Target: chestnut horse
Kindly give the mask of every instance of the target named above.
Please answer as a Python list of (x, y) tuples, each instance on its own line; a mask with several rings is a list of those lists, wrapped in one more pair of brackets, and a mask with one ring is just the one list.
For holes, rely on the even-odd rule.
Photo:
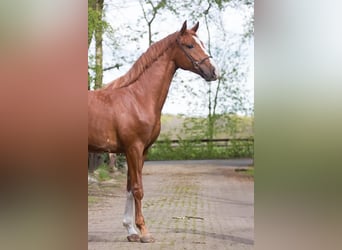
[[(128, 167), (127, 178), (127, 196), (123, 224), (128, 230), (128, 241), (154, 242), (154, 239), (147, 229), (142, 212), (142, 200), (144, 196), (142, 178), (142, 171), (145, 157), (149, 148), (157, 138), (160, 132), (160, 125), (161, 111), (167, 96), (171, 81), (178, 68), (191, 71), (199, 75), (207, 81), (215, 81), (218, 76), (217, 70), (196, 33), (199, 26), (199, 22), (189, 30), (185, 21), (180, 31), (176, 32), (153, 44), (134, 64), (126, 74), (113, 81), (103, 88), (95, 91), (88, 91), (88, 152), (102, 152), (125, 153)], [(141, 234), (140, 237), (133, 223), (135, 209), (135, 223)]]

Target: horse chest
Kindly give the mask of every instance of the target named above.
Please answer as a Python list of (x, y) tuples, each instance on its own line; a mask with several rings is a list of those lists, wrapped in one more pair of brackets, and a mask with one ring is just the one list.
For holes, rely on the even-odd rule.
[(144, 131), (143, 133), (145, 136), (150, 138), (153, 137), (153, 138), (158, 136), (160, 131), (161, 126), (160, 125), (160, 120), (156, 119), (154, 119), (150, 118), (150, 119), (142, 121), (140, 121), (140, 126), (138, 127)]

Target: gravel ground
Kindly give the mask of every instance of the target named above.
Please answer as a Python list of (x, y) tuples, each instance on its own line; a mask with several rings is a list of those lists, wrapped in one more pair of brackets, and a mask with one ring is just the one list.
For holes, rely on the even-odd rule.
[(100, 185), (96, 183), (89, 184), (88, 221), (88, 250), (127, 249), (187, 249), (191, 250), (198, 249), (253, 249), (254, 241), (254, 180), (240, 172), (234, 170), (252, 164), (251, 160), (222, 160), (220, 161), (186, 161), (164, 162), (146, 162), (143, 171), (143, 180), (145, 195), (143, 202), (143, 211), (148, 228), (157, 241), (151, 244), (135, 243), (128, 242), (126, 238), (126, 231), (122, 225), (123, 214), (125, 203), (125, 176), (117, 175), (114, 181), (107, 182)]

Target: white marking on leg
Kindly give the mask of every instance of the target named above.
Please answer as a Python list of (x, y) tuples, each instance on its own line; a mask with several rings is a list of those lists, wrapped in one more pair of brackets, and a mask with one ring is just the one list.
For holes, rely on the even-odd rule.
[(126, 228), (129, 235), (137, 234), (137, 235), (139, 234), (135, 228), (134, 223), (135, 225), (134, 218), (134, 214), (135, 210), (134, 203), (134, 198), (132, 192), (127, 192), (127, 196), (125, 208), (123, 223), (123, 226)]

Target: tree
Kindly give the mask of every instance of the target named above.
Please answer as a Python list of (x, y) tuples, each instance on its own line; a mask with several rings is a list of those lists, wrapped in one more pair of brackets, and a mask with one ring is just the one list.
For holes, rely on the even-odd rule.
[[(104, 30), (109, 26), (107, 22), (103, 20), (104, 14), (104, 0), (88, 0), (88, 51), (91, 43), (94, 37), (95, 39), (95, 65), (94, 89), (101, 88), (103, 83), (103, 38)], [(104, 159), (104, 155), (102, 154), (90, 153), (88, 156), (88, 170), (93, 171), (97, 166), (102, 164)], [(92, 81), (91, 76), (88, 69), (88, 90), (90, 87)], [(113, 155), (109, 156), (112, 160)]]
[[(95, 40), (95, 66), (94, 89), (102, 88), (103, 72), (103, 35), (105, 27), (109, 25), (103, 20), (104, 10), (104, 0), (88, 0), (88, 51), (92, 40), (94, 36)], [(88, 72), (89, 79), (88, 80), (88, 89), (90, 89), (91, 78)]]
[[(166, 30), (164, 22), (172, 19), (176, 23), (180, 23), (185, 20), (192, 22), (200, 21), (200, 36), (220, 68), (221, 76), (217, 82), (208, 84), (195, 75), (177, 74), (174, 79), (175, 84), (171, 85), (168, 101), (176, 102), (181, 98), (188, 98), (189, 106), (195, 110), (187, 110), (187, 113), (198, 114), (203, 114), (203, 110), (206, 110), (207, 120), (206, 124), (207, 128), (205, 137), (213, 138), (217, 132), (216, 122), (218, 115), (225, 113), (231, 114), (236, 113), (253, 113), (247, 100), (246, 88), (243, 83), (247, 77), (246, 49), (253, 38), (253, 27), (254, 17), (253, 12), (254, 0), (175, 0), (171, 1), (163, 0), (135, 0), (136, 5), (142, 11), (129, 19), (120, 27), (116, 31), (119, 46), (114, 49), (115, 56), (114, 65), (129, 64), (136, 60), (146, 48), (141, 49), (141, 40), (147, 41), (149, 46), (155, 40), (162, 38), (160, 31)], [(245, 34), (235, 34), (228, 30), (224, 21), (230, 9), (243, 12), (245, 16)], [(120, 5), (121, 1), (112, 1), (114, 7), (111, 11), (111, 15), (116, 15), (114, 11), (121, 8), (121, 12), (126, 12), (128, 4)], [(141, 24), (141, 20), (147, 24), (147, 29)], [(130, 1), (128, 5), (134, 5), (134, 1)], [(132, 18), (137, 21), (131, 23)], [(106, 68), (119, 68), (112, 66)], [(158, 23), (158, 27), (154, 24)]]
[(102, 87), (103, 75), (103, 48), (102, 44), (103, 40), (103, 33), (105, 22), (103, 22), (103, 14), (104, 0), (97, 0), (96, 3), (96, 10), (98, 14), (97, 17), (98, 18), (97, 23), (99, 24), (95, 30), (95, 43), (96, 41), (95, 49), (96, 47), (95, 56), (96, 63), (95, 70), (95, 84), (94, 89), (97, 89)]
[[(148, 28), (148, 44), (149, 46), (153, 43), (152, 38), (152, 24), (156, 17), (159, 11), (160, 10), (166, 7), (167, 3), (167, 1), (165, 0), (161, 0), (155, 3), (154, 4), (152, 0), (145, 0), (147, 1), (139, 0), (139, 3), (141, 7), (143, 14), (144, 20), (146, 21)], [(147, 6), (144, 5), (144, 1), (145, 2)]]
[[(103, 57), (104, 57), (103, 51), (104, 41), (109, 41), (110, 39), (112, 45), (117, 43), (115, 43), (114, 31), (112, 27), (105, 19), (105, 15), (107, 3), (104, 2), (104, 0), (88, 0), (88, 89), (91, 89), (91, 84), (93, 89), (97, 89), (102, 87), (103, 83), (103, 72), (109, 70), (121, 67), (121, 64), (117, 62), (109, 66), (104, 67)], [(91, 47), (92, 42), (94, 42), (96, 46)], [(112, 2), (107, 0), (106, 2)]]
[[(229, 0), (209, 0), (205, 1), (199, 0), (195, 0), (190, 3), (186, 1), (181, 3), (182, 7), (177, 7), (177, 9), (188, 9), (188, 14), (195, 20), (204, 19), (201, 25), (205, 27), (207, 39), (205, 43), (209, 52), (218, 63), (220, 70), (220, 77), (217, 82), (209, 84), (202, 84), (203, 87), (195, 89), (185, 83), (184, 89), (187, 91), (180, 91), (189, 93), (189, 103), (193, 102), (199, 97), (206, 96), (201, 105), (197, 105), (207, 109), (206, 132), (204, 136), (209, 139), (213, 139), (217, 131), (215, 126), (220, 114), (225, 113), (250, 113), (253, 111), (249, 109), (248, 99), (246, 95), (247, 91), (245, 87), (242, 83), (246, 80), (247, 73), (246, 62), (247, 55), (246, 50), (250, 41), (253, 37), (253, 28), (254, 16), (253, 12), (254, 4), (254, 0)], [(223, 13), (229, 8), (246, 9), (245, 32), (241, 34), (232, 34), (226, 31), (223, 21)], [(235, 124), (232, 119), (229, 123), (229, 127), (234, 130), (233, 125)], [(196, 5), (198, 8), (190, 8), (190, 5)], [(197, 126), (191, 124), (192, 128)], [(228, 120), (230, 116), (225, 116)], [(194, 122), (190, 118), (190, 123)], [(195, 105), (188, 105), (194, 107)]]

